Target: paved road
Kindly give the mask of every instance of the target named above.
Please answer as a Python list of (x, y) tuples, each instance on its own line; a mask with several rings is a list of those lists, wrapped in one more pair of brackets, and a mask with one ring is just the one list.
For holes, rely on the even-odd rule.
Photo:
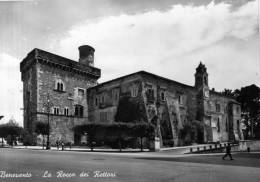
[[(222, 160), (220, 155), (198, 155), (194, 156), (180, 155), (171, 155), (171, 153), (151, 153), (101, 153), (62, 151), (48, 151), (20, 149), (6, 149), (0, 149), (0, 181), (59, 181), (140, 181), (159, 182), (174, 181), (181, 182), (185, 181), (194, 182), (209, 181), (250, 182), (260, 182), (260, 158), (259, 154), (234, 154), (235, 161)], [(15, 174), (25, 176), (23, 177), (7, 177)]]

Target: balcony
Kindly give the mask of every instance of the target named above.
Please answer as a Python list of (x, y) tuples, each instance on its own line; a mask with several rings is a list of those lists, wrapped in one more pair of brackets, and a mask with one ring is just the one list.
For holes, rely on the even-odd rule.
[(113, 104), (111, 103), (99, 103), (99, 109), (102, 109), (113, 106)]

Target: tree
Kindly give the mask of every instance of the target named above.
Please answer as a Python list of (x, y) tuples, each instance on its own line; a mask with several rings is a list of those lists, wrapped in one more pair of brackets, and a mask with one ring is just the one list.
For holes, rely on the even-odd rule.
[(224, 89), (224, 91), (220, 92), (224, 95), (234, 97), (234, 92), (230, 89)]
[(257, 138), (260, 138), (260, 134), (259, 136), (258, 134), (260, 130), (260, 121), (259, 117), (260, 113), (260, 88), (253, 84), (253, 85), (242, 87), (240, 91), (237, 91), (237, 101), (241, 103), (241, 107), (242, 113), (246, 127), (246, 129), (248, 133), (251, 129), (251, 136), (253, 132), (254, 133), (255, 133)]
[(247, 139), (247, 137), (249, 132), (251, 133), (251, 138), (254, 132), (254, 135), (255, 133), (257, 138), (260, 138), (260, 92), (260, 88), (254, 84), (247, 86), (240, 89), (236, 89), (233, 91), (225, 88), (222, 94), (235, 97), (238, 102), (241, 103), (241, 111), (244, 123), (246, 127), (246, 131), (245, 135)]
[(44, 136), (48, 134), (48, 124), (43, 122), (37, 122), (35, 126), (35, 132), (38, 134), (40, 134)]
[[(47, 123), (41, 122), (37, 122), (35, 128), (35, 133), (39, 135), (41, 135), (43, 136), (44, 139), (47, 134), (48, 135), (49, 130), (48, 125)], [(44, 140), (43, 139), (42, 143), (44, 149)]]
[[(82, 125), (78, 125), (74, 127), (74, 132), (81, 135), (87, 133), (90, 144), (96, 140), (111, 141), (118, 142), (118, 146), (121, 152), (122, 148), (122, 141), (127, 137), (140, 137), (142, 141), (143, 137), (152, 138), (153, 135), (154, 137), (154, 127), (152, 124), (144, 123), (126, 123), (119, 122), (115, 123), (90, 123)], [(141, 151), (142, 149), (142, 142), (141, 144)], [(93, 147), (91, 144), (91, 149), (93, 149)], [(103, 137), (98, 137), (101, 135)], [(100, 134), (103, 133), (103, 135)]]
[(7, 138), (8, 136), (8, 143), (9, 145), (13, 145), (13, 142), (15, 138), (16, 137), (20, 136), (24, 131), (22, 127), (18, 126), (17, 123), (14, 123), (10, 122), (5, 124), (0, 125), (0, 136), (2, 139), (2, 148), (3, 146), (3, 138)]
[(121, 99), (120, 98), (119, 104), (117, 110), (117, 112), (115, 116), (115, 121), (118, 122), (132, 122), (143, 121), (145, 120), (144, 109), (142, 106), (142, 104), (136, 101), (130, 100), (132, 99), (128, 96), (126, 96)]
[(154, 125), (150, 124), (151, 123), (147, 123), (141, 122), (143, 123), (138, 123), (133, 125), (132, 128), (132, 134), (133, 136), (138, 137), (140, 138), (141, 150), (142, 152), (143, 150), (143, 138), (145, 138), (145, 137), (149, 139), (154, 138), (154, 133), (155, 135), (154, 129)]
[(199, 137), (200, 133), (203, 131), (203, 123), (200, 121), (196, 120), (192, 120), (188, 122), (185, 122), (182, 129), (181, 129), (179, 134), (181, 139), (182, 138), (185, 139), (185, 144), (191, 144), (193, 142), (201, 142), (200, 135)]
[(2, 139), (2, 146), (3, 148), (4, 141), (4, 137), (5, 139), (8, 135), (5, 129), (5, 125), (1, 124), (3, 125), (0, 125), (0, 136)]

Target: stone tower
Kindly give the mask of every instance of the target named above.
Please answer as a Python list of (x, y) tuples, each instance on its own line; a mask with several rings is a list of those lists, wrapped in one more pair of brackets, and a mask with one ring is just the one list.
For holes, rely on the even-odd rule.
[(209, 141), (208, 139), (210, 138), (209, 134), (208, 129), (210, 129), (210, 120), (211, 120), (209, 112), (209, 101), (210, 99), (208, 81), (208, 75), (206, 66), (200, 62), (200, 63), (196, 69), (195, 78), (195, 87), (197, 90), (197, 114), (196, 119), (200, 121), (201, 121), (204, 126), (204, 130), (202, 135), (199, 140), (201, 140), (201, 142), (205, 141)]
[(94, 64), (94, 55), (95, 49), (92, 47), (88, 45), (84, 45), (82, 46), (81, 46), (77, 49), (79, 49), (79, 62), (88, 66), (92, 66), (93, 68)]
[(82, 124), (88, 121), (87, 89), (96, 85), (97, 81), (100, 76), (100, 69), (93, 67), (94, 63), (94, 48), (87, 45), (79, 46), (79, 56), (80, 54), (79, 62), (62, 57), (39, 49), (32, 50), (20, 64), (20, 70), (22, 75), (23, 87), (24, 113), (24, 127), (29, 133), (33, 133), (35, 129), (35, 124), (38, 122), (47, 122), (49, 117), (51, 131), (50, 132), (51, 144), (58, 138), (64, 140), (64, 142), (76, 142), (80, 139), (73, 133), (73, 127), (76, 125)]

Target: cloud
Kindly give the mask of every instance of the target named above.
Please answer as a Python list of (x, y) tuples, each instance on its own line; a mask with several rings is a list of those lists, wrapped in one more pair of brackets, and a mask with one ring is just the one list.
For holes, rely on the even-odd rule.
[[(96, 59), (95, 64), (102, 69), (102, 76), (101, 81), (108, 80), (129, 73), (141, 70), (145, 70), (182, 82), (193, 84), (193, 76), (195, 68), (200, 60), (207, 62), (213, 75), (217, 75), (215, 67), (219, 65), (225, 65), (227, 68), (236, 67), (230, 71), (239, 72), (245, 74), (249, 80), (255, 81), (257, 79), (253, 75), (242, 70), (245, 68), (235, 62), (244, 59), (243, 65), (254, 68), (257, 63), (257, 51), (255, 41), (252, 37), (256, 37), (258, 25), (257, 18), (257, 0), (247, 3), (237, 8), (233, 9), (230, 4), (222, 3), (215, 4), (214, 1), (207, 5), (196, 6), (188, 5), (176, 5), (164, 12), (154, 10), (153, 11), (131, 15), (123, 14), (119, 16), (112, 16), (100, 19), (94, 19), (85, 21), (73, 26), (63, 38), (53, 43), (56, 48), (55, 51), (62, 55), (76, 60), (78, 56), (77, 47), (83, 44), (88, 44), (96, 47)], [(219, 80), (214, 80), (213, 85), (220, 89), (224, 87), (221, 82), (227, 74), (232, 75), (236, 73), (230, 72), (218, 77)], [(239, 87), (238, 81), (236, 77), (230, 77), (229, 84), (225, 84), (230, 88)], [(247, 51), (240, 51), (239, 46), (244, 44), (249, 46), (243, 48)], [(247, 71), (252, 71), (252, 69), (247, 69)]]
[(19, 68), (19, 60), (7, 54), (1, 52), (0, 57), (0, 83), (1, 87), (0, 102), (1, 102), (0, 107), (0, 115), (4, 115), (4, 117), (0, 122), (2, 123), (7, 122), (13, 117), (21, 126), (22, 124), (22, 109), (21, 111), (22, 103), (22, 85), (20, 73)]
[[(13, 116), (21, 125), (22, 119), (22, 91), (22, 84), (20, 79), (19, 62), (22, 60), (10, 55), (13, 53), (25, 56), (28, 51), (35, 47), (46, 49), (57, 54), (77, 60), (78, 56), (77, 47), (83, 44), (91, 44), (96, 50), (95, 65), (102, 69), (102, 75), (101, 82), (141, 70), (145, 70), (181, 82), (192, 85), (194, 84), (194, 73), (199, 61), (203, 61), (208, 67), (210, 86), (218, 89), (229, 88), (237, 88), (254, 83), (259, 84), (259, 46), (257, 14), (257, 0), (234, 7), (230, 4), (221, 2), (216, 4), (212, 3), (203, 6), (203, 1), (198, 5), (181, 4), (170, 7), (171, 1), (167, 2), (157, 9), (158, 1), (152, 1), (156, 5), (151, 5), (144, 11), (140, 10), (148, 5), (148, 1), (137, 5), (129, 1), (125, 4), (120, 1), (112, 1), (101, 6), (97, 3), (89, 9), (92, 3), (83, 1), (76, 3), (60, 1), (49, 3), (42, 1), (35, 3), (18, 4), (11, 6), (12, 16), (2, 16), (2, 19), (8, 17), (5, 21), (0, 21), (0, 25), (4, 25), (0, 38), (0, 49), (7, 50), (8, 54), (0, 52), (0, 84), (2, 89), (0, 97), (0, 115), (6, 115), (3, 121), (7, 121)], [(4, 15), (8, 15), (6, 7), (0, 7)], [(46, 9), (50, 10), (46, 17)], [(66, 28), (74, 24), (69, 30)], [(17, 45), (13, 47), (8, 44)], [(69, 10), (64, 12), (64, 8)], [(107, 1), (98, 1), (102, 3)]]

